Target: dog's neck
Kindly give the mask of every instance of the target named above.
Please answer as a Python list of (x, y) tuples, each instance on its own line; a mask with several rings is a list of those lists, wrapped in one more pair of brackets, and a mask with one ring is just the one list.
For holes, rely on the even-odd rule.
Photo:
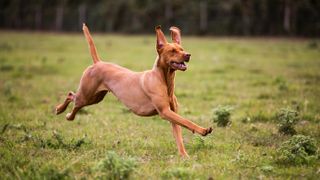
[(169, 67), (162, 67), (159, 62), (160, 58), (161, 57), (157, 56), (155, 63), (153, 67), (153, 71), (160, 73), (160, 76), (163, 77), (164, 80), (166, 84), (167, 88), (168, 95), (169, 97), (173, 97), (174, 93), (175, 77), (175, 70), (174, 70)]

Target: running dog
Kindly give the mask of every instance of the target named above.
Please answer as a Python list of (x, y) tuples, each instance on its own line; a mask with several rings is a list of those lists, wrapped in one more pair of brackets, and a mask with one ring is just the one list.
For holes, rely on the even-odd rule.
[(93, 65), (89, 66), (84, 72), (81, 78), (79, 87), (76, 93), (70, 91), (67, 96), (64, 102), (56, 107), (56, 115), (64, 112), (70, 102), (74, 102), (74, 106), (71, 112), (66, 115), (66, 120), (73, 120), (76, 114), (82, 107), (98, 103), (102, 100), (109, 91), (116, 96), (122, 103), (134, 113), (140, 116), (148, 116), (159, 115), (163, 119), (170, 121), (172, 126), (173, 132), (179, 152), (181, 156), (187, 157), (188, 155), (184, 147), (181, 131), (181, 126), (199, 134), (205, 136), (212, 132), (212, 127), (204, 128), (182, 117), (178, 113), (178, 104), (177, 99), (174, 93), (175, 76), (176, 70), (185, 71), (187, 68), (186, 62), (189, 62), (191, 55), (182, 48), (181, 43), (181, 37), (180, 30), (176, 27), (170, 27), (172, 43), (168, 43), (159, 25), (155, 28), (156, 36), (156, 49), (158, 55), (152, 69), (141, 72), (135, 72), (115, 64), (101, 61), (98, 54), (89, 30), (85, 24), (83, 24), (83, 31), (87, 41), (88, 41), (89, 47), (93, 61)]

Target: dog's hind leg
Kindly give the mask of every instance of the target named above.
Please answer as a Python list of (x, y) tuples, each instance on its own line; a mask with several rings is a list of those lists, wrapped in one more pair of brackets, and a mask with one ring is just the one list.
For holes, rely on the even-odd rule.
[(71, 112), (66, 114), (66, 119), (70, 121), (74, 120), (76, 113), (83, 107), (88, 104), (88, 99), (83, 95), (81, 90), (79, 90), (74, 96), (74, 106)]
[(74, 106), (71, 112), (66, 115), (66, 119), (69, 120), (73, 120), (75, 117), (77, 112), (83, 107), (89, 105), (95, 104), (101, 101), (104, 97), (108, 91), (108, 89), (102, 84), (102, 80), (99, 75), (100, 74), (98, 65), (94, 66), (91, 66), (86, 69), (81, 78), (78, 90), (73, 96)]
[(56, 106), (55, 112), (57, 115), (65, 111), (70, 102), (74, 101), (75, 95), (72, 91), (70, 91), (67, 96), (64, 102), (63, 103)]
[(76, 113), (84, 106), (79, 106), (75, 105), (72, 110), (70, 114), (69, 112), (66, 116), (66, 119), (70, 121), (74, 120)]
[(75, 100), (74, 98), (75, 104), (71, 112), (66, 115), (66, 119), (72, 121), (70, 120), (74, 120), (76, 114), (82, 107), (94, 104), (96, 104), (103, 100), (108, 91), (104, 90), (106, 91), (101, 91), (97, 92), (92, 96), (83, 96), (82, 94), (78, 93), (75, 95)]

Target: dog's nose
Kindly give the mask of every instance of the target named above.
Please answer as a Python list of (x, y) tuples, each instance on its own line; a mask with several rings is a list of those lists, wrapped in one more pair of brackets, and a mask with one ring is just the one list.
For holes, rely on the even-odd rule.
[(189, 62), (191, 55), (192, 54), (187, 53), (185, 54), (184, 55), (185, 61)]

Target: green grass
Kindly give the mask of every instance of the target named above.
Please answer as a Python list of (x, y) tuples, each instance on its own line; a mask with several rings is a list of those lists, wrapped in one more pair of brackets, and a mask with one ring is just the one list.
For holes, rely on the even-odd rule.
[[(279, 108), (290, 107), (299, 109), (301, 120), (296, 126), (297, 133), (311, 136), (316, 139), (319, 149), (320, 139), (320, 70), (320, 41), (308, 39), (263, 39), (191, 37), (183, 37), (183, 47), (193, 55), (188, 70), (184, 72), (178, 72), (176, 78), (176, 93), (180, 106), (180, 114), (204, 127), (213, 126), (214, 132), (207, 137), (200, 139), (187, 130), (183, 130), (183, 136), (190, 159), (181, 159), (178, 155), (170, 124), (157, 116), (148, 118), (140, 117), (126, 111), (124, 107), (113, 95), (108, 94), (101, 104), (87, 107), (71, 122), (65, 120), (65, 113), (58, 116), (54, 115), (54, 107), (63, 100), (69, 90), (76, 90), (83, 70), (92, 62), (83, 34), (20, 33), (12, 32), (0, 32), (0, 175), (1, 179), (55, 179), (68, 179), (95, 178), (100, 175), (94, 168), (112, 150), (125, 159), (135, 159), (137, 165), (130, 177), (134, 179), (156, 179), (172, 177), (207, 179), (211, 177), (215, 179), (255, 178), (312, 179), (319, 177), (320, 169), (320, 161), (306, 165), (282, 165), (275, 162), (276, 148), (290, 136), (279, 135), (274, 117)], [(100, 56), (107, 60), (137, 71), (141, 71), (152, 67), (156, 56), (154, 36), (128, 36), (93, 34)], [(225, 128), (216, 127), (212, 122), (212, 110), (219, 105), (229, 105), (235, 108), (231, 116), (232, 125)], [(314, 42), (318, 46), (309, 46)]]

